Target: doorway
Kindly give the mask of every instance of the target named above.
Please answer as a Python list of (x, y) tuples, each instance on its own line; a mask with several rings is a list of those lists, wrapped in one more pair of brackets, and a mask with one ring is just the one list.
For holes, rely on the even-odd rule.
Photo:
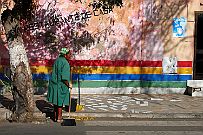
[(194, 64), (193, 71), (193, 79), (198, 80), (203, 80), (203, 12), (195, 12), (195, 26), (196, 24), (195, 29), (195, 42), (194, 57), (194, 61), (193, 66)]

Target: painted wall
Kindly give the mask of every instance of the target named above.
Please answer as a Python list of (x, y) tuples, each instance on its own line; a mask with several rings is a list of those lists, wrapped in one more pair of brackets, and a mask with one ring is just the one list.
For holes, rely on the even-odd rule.
[[(73, 73), (74, 87), (74, 92), (77, 93), (78, 87), (78, 79), (80, 80), (81, 93), (118, 93), (122, 94), (127, 93), (184, 93), (186, 86), (186, 80), (192, 79), (192, 66), (194, 47), (194, 11), (201, 10), (200, 1), (195, 1), (177, 0), (123, 0), (123, 7), (114, 7), (113, 12), (106, 5), (105, 10), (101, 8), (97, 10), (94, 9), (94, 4), (100, 4), (97, 2), (92, 4), (92, 0), (81, 0), (83, 3), (67, 0), (40, 0), (36, 18), (30, 23), (21, 22), (23, 27), (22, 33), (27, 50), (33, 75), (34, 84), (38, 87), (46, 87), (51, 71), (51, 67), (58, 54), (58, 50), (63, 46), (70, 47), (74, 52), (74, 57), (71, 62)], [(4, 79), (2, 73), (5, 72), (5, 65), (8, 65), (8, 53), (5, 42), (5, 36), (2, 31), (0, 42), (1, 46), (0, 61), (0, 77)], [(169, 58), (177, 58), (174, 70), (165, 73), (171, 66), (166, 64), (162, 59)], [(180, 20), (179, 25), (174, 24), (174, 20)], [(179, 19), (184, 18), (186, 26), (183, 25), (184, 22)], [(180, 34), (181, 36), (174, 36), (174, 34)]]

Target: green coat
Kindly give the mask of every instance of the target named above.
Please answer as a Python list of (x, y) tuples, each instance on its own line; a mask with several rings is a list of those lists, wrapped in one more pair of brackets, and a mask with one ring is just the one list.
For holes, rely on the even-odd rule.
[(55, 105), (61, 106), (65, 105), (69, 105), (69, 89), (65, 84), (63, 81), (66, 80), (69, 82), (70, 82), (70, 66), (68, 62), (65, 58), (66, 57), (61, 56), (57, 58), (53, 66), (52, 70), (51, 79), (49, 80), (48, 91), (47, 98), (48, 102), (50, 102)]

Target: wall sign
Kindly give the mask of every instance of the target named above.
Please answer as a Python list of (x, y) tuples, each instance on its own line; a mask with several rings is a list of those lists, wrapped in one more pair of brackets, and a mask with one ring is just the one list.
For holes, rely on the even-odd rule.
[(180, 18), (174, 18), (173, 21), (173, 25), (172, 23), (173, 27), (173, 37), (185, 37), (186, 35), (186, 25), (187, 21), (186, 18), (182, 17)]
[(177, 58), (175, 57), (164, 57), (162, 63), (162, 65), (163, 73), (168, 74), (173, 74), (177, 73)]

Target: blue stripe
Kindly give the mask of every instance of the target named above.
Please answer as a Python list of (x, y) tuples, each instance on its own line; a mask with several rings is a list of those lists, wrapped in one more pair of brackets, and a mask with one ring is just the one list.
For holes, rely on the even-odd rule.
[(32, 74), (33, 81), (34, 80), (49, 80), (51, 76), (50, 74)]
[[(168, 75), (160, 74), (162, 75), (158, 74), (80, 74), (80, 80), (136, 80), (153, 81), (183, 81), (190, 80), (192, 79), (192, 75), (173, 75), (175, 74)], [(73, 74), (73, 80), (77, 80), (78, 76), (79, 75)]]
[[(74, 79), (72, 80), (77, 80), (79, 76), (80, 81), (81, 80), (135, 80), (152, 81), (183, 81), (190, 80), (192, 79), (192, 75), (186, 75), (168, 74), (80, 74), (78, 77), (78, 74), (73, 74), (72, 78)], [(32, 74), (33, 80), (49, 80), (50, 76), (50, 74)], [(0, 75), (0, 79), (4, 80), (8, 80), (1, 72)]]
[[(80, 80), (140, 80), (141, 75), (140, 74), (134, 75), (136, 74), (80, 74), (79, 77)], [(78, 75), (77, 74), (73, 74), (73, 80), (77, 80), (78, 79)]]
[[(81, 80), (136, 80), (153, 81), (183, 81), (190, 80), (192, 79), (192, 75), (185, 75), (169, 74), (165, 75), (167, 74), (80, 74), (78, 77), (78, 74), (73, 74), (72, 78), (74, 79), (72, 80), (77, 80), (79, 76), (80, 81)], [(50, 76), (49, 74), (33, 74), (33, 79), (36, 80), (36, 79), (49, 80)]]
[(190, 80), (192, 79), (192, 75), (185, 75), (171, 74), (142, 74), (141, 76), (141, 80), (148, 81), (183, 81)]
[(10, 82), (10, 78), (8, 78), (2, 73), (0, 73), (0, 79), (4, 81)]

